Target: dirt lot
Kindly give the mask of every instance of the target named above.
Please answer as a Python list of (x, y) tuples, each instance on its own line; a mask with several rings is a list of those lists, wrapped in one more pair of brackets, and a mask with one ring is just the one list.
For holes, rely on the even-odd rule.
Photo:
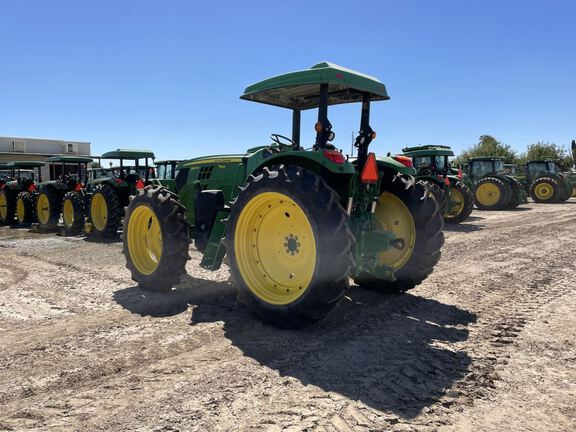
[(467, 223), (447, 229), (443, 258), (433, 275), (414, 291), (402, 296), (378, 295), (355, 287), (327, 321), (303, 331), (283, 331), (263, 325), (237, 302), (225, 268), (216, 274), (198, 271), (199, 254), (194, 253), (184, 282), (170, 295), (151, 295), (136, 288), (124, 266), (120, 243), (99, 244), (3, 227), (0, 231), (0, 430), (226, 431), (230, 430), (285, 431), (563, 431), (576, 430), (576, 199), (557, 205), (529, 205), (517, 210), (492, 213), (475, 211)]

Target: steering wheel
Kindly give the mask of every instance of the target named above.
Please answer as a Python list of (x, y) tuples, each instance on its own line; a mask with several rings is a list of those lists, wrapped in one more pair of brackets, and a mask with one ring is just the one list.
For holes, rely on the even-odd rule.
[[(270, 134), (270, 139), (281, 147), (291, 147), (295, 149), (299, 146), (291, 139), (282, 135), (278, 134)], [(286, 142), (281, 142), (284, 141)]]

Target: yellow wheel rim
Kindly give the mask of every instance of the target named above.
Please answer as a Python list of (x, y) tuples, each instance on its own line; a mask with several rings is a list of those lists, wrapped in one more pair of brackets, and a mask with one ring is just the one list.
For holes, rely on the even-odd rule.
[(571, 197), (576, 197), (576, 186), (573, 186), (572, 190)]
[(539, 183), (539, 184), (535, 186), (534, 191), (535, 196), (539, 199), (542, 200), (549, 200), (553, 195), (554, 191), (552, 185), (548, 183)]
[(71, 200), (68, 199), (64, 201), (63, 206), (63, 213), (62, 213), (64, 224), (69, 228), (71, 228), (74, 224), (74, 209), (73, 204)]
[(538, 183), (534, 189), (534, 194), (537, 198), (542, 200), (545, 201), (549, 200), (554, 194), (554, 189), (551, 184), (547, 183)]
[(4, 220), (5, 219), (7, 218), (7, 203), (6, 196), (4, 193), (0, 193), (0, 218)]
[(411, 257), (414, 251), (416, 240), (416, 230), (413, 218), (407, 206), (395, 195), (389, 192), (385, 192), (379, 197), (374, 216), (374, 217), (381, 229), (393, 233), (397, 239), (403, 240), (401, 247), (396, 248), (392, 246), (386, 251), (380, 252), (379, 257), (379, 261), (380, 265), (385, 265), (397, 270), (403, 267)]
[(234, 246), (238, 268), (244, 281), (253, 294), (268, 304), (283, 305), (292, 303), (303, 295), (313, 278), (316, 262), (316, 241), (313, 229), (305, 212), (296, 202), (286, 195), (275, 192), (265, 192), (254, 197), (243, 208), (237, 222), (234, 238)]
[(50, 214), (50, 205), (49, 200), (46, 194), (43, 193), (39, 195), (37, 202), (37, 213), (38, 219), (41, 224), (46, 224), (49, 222)]
[(25, 219), (25, 208), (23, 200), (20, 196), (19, 198), (18, 196), (16, 212), (17, 210), (17, 218), (19, 223), (23, 223)]
[(496, 184), (492, 183), (482, 183), (476, 190), (476, 197), (478, 201), (481, 205), (488, 206), (493, 206), (497, 204), (500, 200), (501, 196), (500, 190)]
[(162, 253), (163, 241), (161, 228), (157, 217), (152, 209), (144, 205), (140, 205), (134, 209), (128, 221), (127, 234), (128, 252), (133, 264), (140, 273), (146, 275), (152, 274), (157, 269), (161, 259)]
[(463, 211), (464, 207), (464, 196), (459, 190), (455, 188), (451, 188), (448, 199), (448, 205), (447, 210), (445, 216), (449, 218), (453, 217), (457, 217)]
[(102, 193), (96, 192), (93, 197), (91, 203), (90, 211), (92, 223), (98, 231), (103, 231), (106, 227), (107, 223), (108, 211), (106, 200)]

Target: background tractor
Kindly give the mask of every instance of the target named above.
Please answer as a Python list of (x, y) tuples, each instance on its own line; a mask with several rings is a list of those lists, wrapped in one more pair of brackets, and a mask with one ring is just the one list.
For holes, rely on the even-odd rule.
[(575, 184), (569, 173), (562, 173), (553, 160), (533, 160), (527, 162), (523, 178), (525, 187), (533, 201), (539, 203), (553, 203), (564, 202), (572, 196)]
[(527, 203), (527, 195), (521, 183), (513, 177), (504, 173), (504, 158), (496, 157), (477, 157), (471, 159), (468, 164), (468, 174), (474, 190), (474, 201), (477, 207), (482, 210), (495, 210), (512, 209), (523, 203)]
[[(189, 238), (203, 255), (200, 266), (213, 271), (220, 267), (225, 254), (239, 299), (265, 321), (284, 327), (302, 327), (326, 316), (344, 294), (351, 276), (359, 285), (384, 291), (401, 292), (414, 287), (429, 275), (438, 261), (443, 243), (443, 221), (436, 203), (423, 183), (415, 181), (413, 168), (402, 158), (377, 158), (367, 149), (376, 135), (369, 123), (371, 102), (389, 99), (384, 85), (375, 78), (328, 63), (320, 63), (309, 69), (271, 78), (247, 87), (241, 99), (292, 109), (292, 138), (272, 133), (271, 144), (250, 148), (244, 154), (201, 157), (179, 163), (175, 194), (165, 187), (149, 186), (139, 192), (127, 209), (123, 238), (127, 267), (142, 288), (157, 291), (170, 291), (179, 281), (189, 257)], [(360, 131), (355, 141), (359, 156), (352, 162), (330, 143), (336, 138), (327, 114), (329, 105), (361, 102)], [(300, 143), (301, 110), (318, 109), (315, 140), (306, 151)]]
[(177, 166), (182, 161), (178, 160), (166, 160), (164, 161), (154, 161), (156, 172), (155, 177), (150, 179), (150, 183), (154, 185), (160, 186), (164, 186), (168, 188), (172, 191), (175, 191), (175, 180), (177, 172)]
[[(135, 195), (138, 189), (143, 189), (149, 182), (150, 175), (153, 170), (149, 165), (149, 161), (154, 159), (154, 153), (148, 150), (119, 149), (102, 154), (100, 159), (113, 160), (118, 161), (118, 165), (108, 168), (97, 168), (89, 170), (92, 177), (88, 183), (86, 189), (81, 192), (68, 193), (64, 200), (64, 205), (68, 210), (69, 218), (64, 213), (64, 223), (66, 231), (71, 234), (75, 233), (84, 225), (86, 234), (101, 237), (113, 237), (118, 235), (118, 229), (124, 213), (124, 208), (128, 205), (130, 197)], [(143, 166), (140, 161), (144, 161)]]
[(23, 191), (18, 195), (17, 204), (17, 219), (20, 224), (32, 223), (36, 219), (40, 229), (45, 230), (56, 228), (58, 224), (62, 210), (64, 197), (67, 192), (80, 190), (86, 181), (88, 163), (92, 162), (91, 158), (75, 156), (54, 156), (47, 159), (50, 175), (50, 180), (39, 183), (36, 191)]
[(2, 182), (0, 182), (0, 224), (14, 224), (16, 221), (16, 214), (20, 215), (25, 210), (22, 203), (18, 200), (18, 196), (21, 192), (34, 193), (38, 185), (38, 181), (41, 181), (41, 167), (44, 166), (44, 162), (34, 161), (13, 161), (5, 164), (4, 171), (9, 170), (11, 174)]
[(473, 210), (474, 202), (474, 196), (471, 190), (464, 182), (462, 172), (451, 167), (448, 158), (455, 155), (449, 146), (427, 145), (415, 147), (403, 148), (403, 155), (411, 158), (413, 165), (417, 172), (417, 179), (427, 182), (439, 204), (445, 222), (452, 223), (459, 223), (467, 219)]

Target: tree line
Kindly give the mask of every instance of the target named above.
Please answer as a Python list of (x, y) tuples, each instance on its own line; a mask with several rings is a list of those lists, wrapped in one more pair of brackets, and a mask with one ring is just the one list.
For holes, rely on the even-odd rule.
[(506, 163), (522, 165), (530, 160), (553, 159), (562, 170), (570, 170), (574, 165), (574, 159), (572, 154), (566, 147), (552, 143), (540, 141), (529, 145), (526, 152), (518, 152), (511, 148), (511, 146), (503, 143), (492, 136), (488, 135), (482, 135), (479, 139), (478, 143), (465, 150), (455, 158), (453, 163), (456, 165), (466, 163), (471, 157), (490, 156), (495, 156), (504, 157)]

